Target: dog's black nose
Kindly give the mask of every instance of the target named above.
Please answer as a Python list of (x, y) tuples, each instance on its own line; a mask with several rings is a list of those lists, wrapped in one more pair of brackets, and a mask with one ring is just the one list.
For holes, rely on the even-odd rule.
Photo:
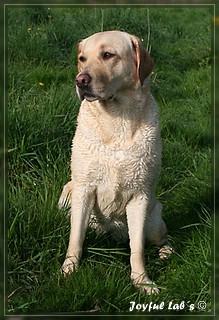
[(91, 81), (92, 78), (91, 78), (89, 74), (78, 74), (80, 75), (76, 76), (76, 83), (79, 88), (83, 88), (87, 87), (87, 86)]

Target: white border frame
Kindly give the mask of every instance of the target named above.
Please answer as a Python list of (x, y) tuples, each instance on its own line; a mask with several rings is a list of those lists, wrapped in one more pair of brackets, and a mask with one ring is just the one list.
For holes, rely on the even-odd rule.
[[(213, 7), (214, 9), (214, 14), (213, 18), (214, 20), (213, 41), (214, 39), (213, 48), (213, 69), (214, 67), (213, 76), (213, 109), (214, 113), (213, 122), (213, 130), (214, 134), (213, 145), (213, 164), (214, 166), (213, 171), (214, 175), (213, 188), (213, 205), (214, 213), (213, 220), (214, 224), (213, 229), (214, 242), (213, 246), (214, 254), (214, 264), (213, 268), (214, 284), (212, 285), (213, 297), (212, 301), (213, 313), (209, 314), (195, 314), (191, 313), (181, 314), (176, 313), (172, 314), (165, 313), (160, 315), (161, 314), (138, 313), (122, 314), (99, 314), (93, 313), (89, 314), (75, 313), (67, 313), (61, 312), (58, 314), (53, 313), (41, 314), (5, 314), (6, 306), (6, 291), (5, 276), (4, 279), (4, 316), (17, 317), (69, 317), (94, 316), (92, 317), (104, 316), (141, 317), (141, 316), (148, 317), (146, 316), (163, 317), (168, 316), (181, 317), (186, 316), (195, 317), (205, 317), (209, 316), (213, 317), (216, 316), (216, 307), (215, 309), (216, 301), (216, 295), (215, 291), (216, 287), (215, 280), (216, 273), (215, 266), (216, 261), (215, 248), (216, 223), (215, 212), (215, 161), (216, 153), (215, 149), (216, 145), (215, 140), (215, 83), (216, 76), (215, 67), (215, 37), (216, 25), (215, 4), (207, 4), (199, 3), (193, 4), (189, 3), (171, 4), (150, 3), (134, 4), (86, 4), (65, 4), (59, 3), (55, 4), (47, 3), (24, 4), (20, 3), (11, 3), (9, 4), (4, 4), (4, 109), (3, 114), (4, 118), (3, 122), (4, 128), (4, 163), (3, 161), (4, 175), (3, 179), (4, 187), (3, 198), (4, 222), (4, 233), (3, 235), (5, 240), (7, 232), (5, 223), (6, 221), (6, 215), (5, 211), (6, 207), (6, 194), (5, 190), (6, 186), (6, 159), (5, 155), (6, 151), (6, 92), (6, 7), (10, 7), (18, 6), (23, 7), (28, 6), (46, 6), (50, 7), (54, 6), (58, 6), (62, 7), (67, 6), (84, 7), (88, 6), (107, 7), (113, 7), (117, 6), (124, 7), (153, 7), (157, 6), (162, 7), (173, 6), (171, 7), (183, 6), (192, 7), (196, 6), (200, 7), (204, 6)], [(4, 277), (6, 274), (6, 259), (5, 244), (4, 247)]]

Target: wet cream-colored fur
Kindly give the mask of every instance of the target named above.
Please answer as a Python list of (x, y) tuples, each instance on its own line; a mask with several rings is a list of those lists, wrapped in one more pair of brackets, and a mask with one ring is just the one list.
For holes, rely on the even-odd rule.
[(111, 233), (114, 237), (120, 240), (129, 239), (131, 252), (130, 258), (131, 270), (131, 277), (134, 284), (146, 293), (158, 293), (156, 286), (149, 278), (146, 272), (144, 262), (144, 251), (145, 239), (157, 245), (165, 245), (160, 250), (160, 257), (164, 258), (171, 252), (171, 248), (167, 245), (166, 227), (162, 217), (162, 205), (155, 199), (155, 190), (161, 167), (161, 141), (157, 106), (150, 90), (150, 75), (153, 63), (149, 53), (143, 48), (139, 39), (127, 33), (118, 31), (108, 31), (95, 34), (80, 42), (78, 46), (78, 67), (79, 73), (76, 78), (78, 96), (82, 101), (78, 117), (78, 123), (72, 146), (71, 169), (71, 181), (64, 186), (59, 202), (59, 206), (67, 205), (71, 206), (71, 227), (69, 244), (62, 270), (65, 274), (69, 274), (77, 268), (82, 251), (82, 247), (89, 221), (99, 231)]

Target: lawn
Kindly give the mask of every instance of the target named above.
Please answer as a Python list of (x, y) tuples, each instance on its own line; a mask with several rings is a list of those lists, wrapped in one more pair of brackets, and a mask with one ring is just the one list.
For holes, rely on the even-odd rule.
[[(7, 11), (8, 33), (8, 222), (8, 276), (7, 285), (8, 301), (6, 314), (41, 314), (87, 312), (91, 314), (94, 309), (104, 314), (129, 314), (130, 302), (143, 303), (165, 304), (163, 311), (135, 311), (131, 313), (141, 314), (198, 313), (211, 314), (213, 298), (211, 287), (212, 210), (211, 195), (211, 114), (212, 110), (211, 89), (211, 7), (184, 7), (119, 8), (39, 7), (18, 7), (8, 6)], [(80, 269), (65, 280), (59, 271), (64, 260), (68, 242), (70, 224), (65, 212), (58, 210), (57, 203), (62, 187), (70, 178), (70, 150), (80, 103), (76, 95), (74, 81), (77, 70), (77, 55), (76, 44), (82, 39), (96, 32), (113, 29), (124, 30), (139, 37), (151, 51), (155, 64), (151, 80), (153, 93), (158, 103), (163, 144), (163, 166), (156, 195), (163, 204), (163, 213), (169, 232), (169, 238), (175, 252), (168, 261), (159, 261), (156, 247), (146, 245), (145, 252), (146, 267), (149, 275), (162, 289), (158, 296), (144, 296), (136, 291), (130, 283), (129, 248), (128, 244), (117, 243), (107, 236), (97, 235), (89, 229), (85, 240)], [(184, 302), (184, 308), (175, 311), (167, 307), (172, 302), (173, 306)]]

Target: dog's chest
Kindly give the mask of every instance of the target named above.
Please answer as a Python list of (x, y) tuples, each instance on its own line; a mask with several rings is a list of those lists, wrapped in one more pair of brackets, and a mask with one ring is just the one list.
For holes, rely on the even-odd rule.
[(141, 148), (138, 148), (133, 146), (133, 147), (118, 150), (102, 147), (98, 152), (97, 184), (102, 185), (111, 185), (114, 189), (125, 188), (134, 188), (138, 187), (143, 178), (144, 180), (147, 169), (147, 160), (146, 151)]
[[(96, 127), (83, 124), (84, 118), (82, 116), (73, 142), (72, 157), (72, 169), (73, 175), (80, 183), (87, 188), (91, 187), (96, 190), (96, 203), (101, 212), (106, 216), (118, 215), (123, 214), (127, 203), (133, 195), (146, 192), (151, 186), (151, 182), (157, 174), (160, 161), (159, 144), (159, 133), (156, 126), (143, 124), (137, 128), (132, 135), (132, 124), (128, 123), (122, 127), (123, 122), (114, 124), (116, 130), (105, 125), (103, 131), (100, 125)], [(100, 134), (104, 131), (107, 135)]]
[(109, 148), (103, 147), (99, 149), (97, 154), (98, 160), (96, 164), (96, 186), (97, 204), (101, 212), (107, 216), (115, 214), (118, 215), (123, 214), (127, 203), (134, 194), (146, 191), (147, 185), (147, 180), (150, 175), (151, 166), (155, 162), (150, 159), (152, 155), (149, 155), (143, 144), (140, 145), (118, 150), (114, 150)]

